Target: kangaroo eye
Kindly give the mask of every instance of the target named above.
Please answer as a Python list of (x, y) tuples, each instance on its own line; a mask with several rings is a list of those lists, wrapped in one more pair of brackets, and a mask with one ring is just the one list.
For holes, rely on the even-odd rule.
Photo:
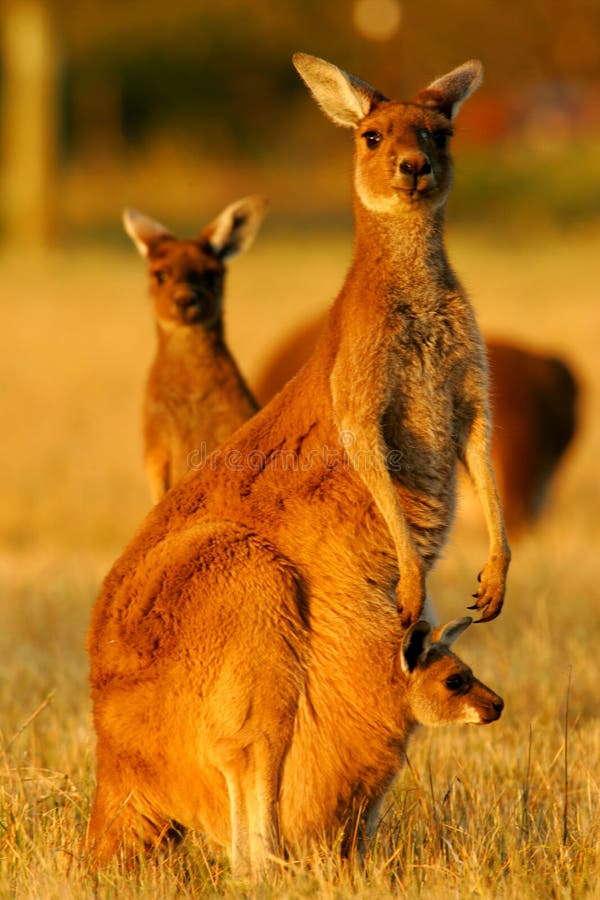
[(448, 130), (439, 130), (434, 132), (432, 136), (435, 144), (438, 149), (443, 150), (447, 148), (449, 140), (452, 135), (452, 132)]
[(453, 674), (448, 677), (445, 681), (445, 685), (449, 690), (454, 691), (459, 690), (464, 684), (464, 680), (462, 676), (458, 674)]
[(378, 146), (382, 139), (382, 135), (377, 131), (373, 130), (369, 130), (362, 134), (362, 137), (365, 139), (367, 147), (372, 150)]
[(156, 270), (151, 274), (157, 284), (161, 285), (164, 284), (167, 278), (167, 272), (164, 270)]

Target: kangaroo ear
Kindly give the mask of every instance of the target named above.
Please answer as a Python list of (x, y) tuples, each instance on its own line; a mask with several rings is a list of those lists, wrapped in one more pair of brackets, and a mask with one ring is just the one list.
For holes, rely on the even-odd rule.
[(414, 99), (417, 103), (438, 109), (451, 119), (455, 117), (461, 105), (481, 84), (483, 77), (483, 66), (479, 60), (470, 60), (447, 74), (435, 80), (426, 88), (417, 94)]
[(431, 624), (425, 620), (419, 620), (409, 628), (403, 640), (401, 650), (401, 663), (402, 669), (405, 674), (410, 674), (416, 667), (419, 661), (429, 648), (431, 643)]
[(432, 639), (434, 643), (438, 643), (450, 647), (454, 642), (471, 624), (473, 620), (471, 616), (467, 616), (453, 620), (445, 625), (435, 628), (432, 635)]
[(175, 237), (165, 226), (135, 210), (126, 208), (123, 212), (123, 222), (125, 230), (134, 243), (141, 255), (146, 258), (148, 255), (151, 244), (158, 239), (171, 238)]
[(387, 98), (362, 80), (319, 58), (303, 53), (294, 53), (293, 58), (294, 66), (310, 90), (319, 106), (334, 123), (344, 127), (354, 128), (374, 107)]
[(202, 234), (208, 241), (216, 256), (223, 261), (247, 250), (253, 242), (257, 234), (265, 213), (267, 204), (266, 198), (259, 195), (251, 195), (227, 206), (207, 227)]

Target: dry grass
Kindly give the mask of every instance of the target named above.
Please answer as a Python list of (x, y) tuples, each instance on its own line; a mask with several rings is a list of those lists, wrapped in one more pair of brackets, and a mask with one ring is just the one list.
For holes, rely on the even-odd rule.
[[(3, 401), (0, 587), (0, 895), (19, 897), (180, 897), (248, 895), (247, 886), (231, 884), (224, 860), (211, 858), (198, 835), (191, 835), (173, 857), (150, 861), (133, 875), (110, 870), (95, 883), (78, 853), (93, 791), (93, 748), (84, 642), (89, 611), (101, 577), (149, 507), (139, 440), (139, 400), (153, 340), (147, 307), (143, 265), (123, 240), (123, 251), (78, 252), (41, 261), (0, 257), (4, 299), (4, 349), (0, 361)], [(401, 773), (390, 814), (363, 869), (323, 850), (260, 889), (264, 897), (497, 897), (502, 898), (593, 897), (600, 882), (600, 702), (598, 693), (600, 496), (597, 461), (600, 453), (599, 394), (598, 232), (525, 243), (500, 243), (490, 235), (453, 234), (452, 256), (474, 298), (485, 330), (559, 350), (575, 363), (586, 386), (583, 430), (556, 487), (550, 511), (538, 529), (515, 547), (506, 611), (497, 622), (469, 631), (459, 649), (481, 677), (505, 696), (507, 712), (490, 728), (420, 732), (410, 747), (410, 763)], [(232, 264), (228, 307), (231, 342), (250, 377), (268, 348), (293, 323), (309, 317), (336, 293), (350, 252), (346, 235), (299, 235), (293, 240), (265, 235), (248, 256)], [(432, 589), (442, 616), (462, 615), (486, 549), (479, 517), (464, 514), (432, 582)]]

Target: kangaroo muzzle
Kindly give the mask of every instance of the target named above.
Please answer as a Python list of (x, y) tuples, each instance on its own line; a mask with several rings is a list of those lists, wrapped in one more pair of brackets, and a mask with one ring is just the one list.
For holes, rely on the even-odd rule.
[(427, 156), (422, 153), (414, 153), (403, 157), (399, 164), (398, 169), (400, 176), (400, 181), (402, 189), (412, 192), (416, 191), (422, 192), (428, 189), (434, 185), (435, 181), (431, 164)]

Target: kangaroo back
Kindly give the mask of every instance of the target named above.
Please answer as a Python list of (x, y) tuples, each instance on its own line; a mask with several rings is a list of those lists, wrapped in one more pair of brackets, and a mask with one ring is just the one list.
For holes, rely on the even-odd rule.
[(552, 481), (577, 430), (578, 382), (570, 366), (562, 359), (503, 341), (489, 340), (488, 347), (491, 377), (494, 426), (493, 451), (507, 524), (511, 534), (517, 534), (533, 524), (544, 508)]

